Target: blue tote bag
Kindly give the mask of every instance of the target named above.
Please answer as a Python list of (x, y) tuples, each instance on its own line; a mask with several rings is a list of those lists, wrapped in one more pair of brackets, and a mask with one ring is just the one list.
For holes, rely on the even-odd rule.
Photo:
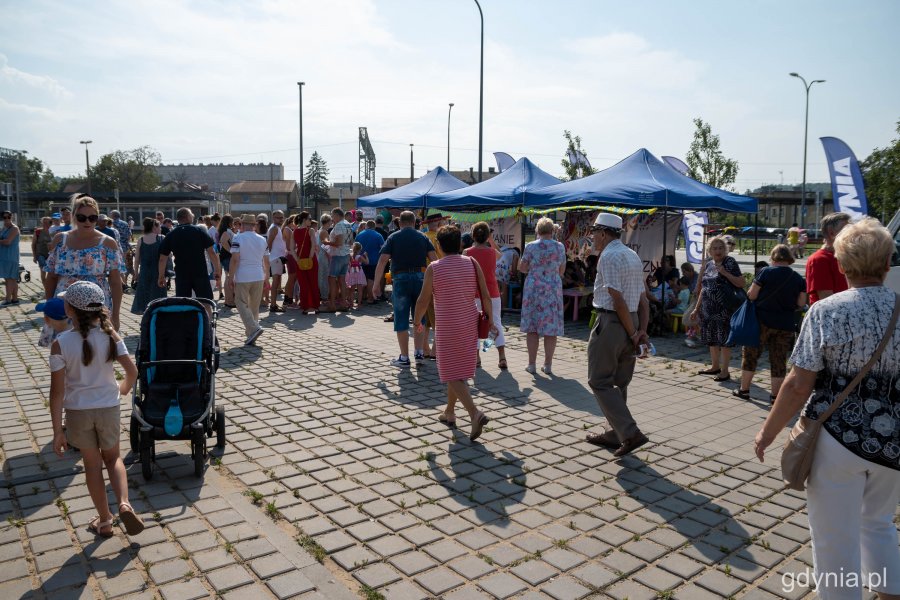
[(760, 328), (758, 320), (754, 301), (747, 299), (735, 312), (732, 316), (730, 322), (730, 331), (726, 342), (726, 346), (737, 346), (758, 347), (760, 344)]

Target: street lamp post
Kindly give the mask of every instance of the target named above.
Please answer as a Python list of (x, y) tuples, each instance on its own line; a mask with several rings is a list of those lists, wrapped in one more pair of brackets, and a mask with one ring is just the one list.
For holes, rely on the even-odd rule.
[(826, 80), (814, 80), (808, 83), (802, 76), (795, 72), (788, 74), (801, 80), (804, 86), (806, 94), (805, 113), (804, 144), (803, 172), (801, 198), (800, 221), (801, 228), (804, 226), (806, 190), (807, 145), (808, 139), (808, 125), (809, 103), (809, 92), (813, 84), (818, 83), (824, 83)]
[(414, 144), (410, 143), (410, 183), (413, 181), (414, 177), (414, 169), (413, 152), (413, 148)]
[(85, 145), (86, 168), (87, 184), (87, 193), (89, 196), (92, 195), (91, 183), (90, 174), (89, 155), (88, 150), (88, 144), (92, 143), (92, 140), (83, 140), (78, 143)]
[(448, 173), (450, 170), (450, 119), (451, 113), (454, 103), (450, 102), (448, 110), (448, 123), (447, 132), (448, 130), (447, 139), (448, 139), (447, 144), (447, 167)]
[(483, 74), (484, 54), (484, 22), (482, 9), (478, 0), (474, 0), (478, 8), (481, 20), (481, 39), (480, 62), (480, 82), (479, 105), (479, 138), (478, 161), (478, 169), (479, 183), (482, 179), (483, 138), (483, 98), (484, 78)]
[(299, 179), (300, 183), (300, 207), (301, 211), (305, 209), (304, 184), (303, 144), (303, 129), (302, 106), (302, 88), (305, 82), (297, 82), (299, 95), (299, 147), (300, 175)]

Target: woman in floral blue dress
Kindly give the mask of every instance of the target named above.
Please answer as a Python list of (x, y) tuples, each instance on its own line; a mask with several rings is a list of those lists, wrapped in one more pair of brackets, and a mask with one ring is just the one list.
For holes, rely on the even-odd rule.
[(558, 336), (563, 335), (563, 304), (561, 276), (565, 268), (566, 259), (565, 248), (561, 243), (553, 240), (554, 225), (552, 220), (546, 217), (539, 220), (535, 229), (538, 239), (526, 245), (522, 257), (519, 262), (518, 271), (527, 274), (524, 286), (520, 322), (520, 330), (527, 334), (528, 365), (525, 370), (534, 375), (536, 371), (536, 360), (540, 337), (544, 338), (545, 360), (541, 369), (545, 374), (552, 375), (552, 360)]
[(81, 194), (73, 197), (72, 213), (73, 217), (73, 230), (56, 234), (51, 244), (52, 249), (46, 263), (45, 270), (48, 274), (45, 280), (45, 298), (49, 299), (63, 292), (75, 281), (90, 281), (100, 286), (104, 293), (112, 324), (118, 331), (122, 293), (122, 282), (121, 273), (125, 271), (124, 258), (116, 241), (96, 230), (100, 207), (92, 197)]

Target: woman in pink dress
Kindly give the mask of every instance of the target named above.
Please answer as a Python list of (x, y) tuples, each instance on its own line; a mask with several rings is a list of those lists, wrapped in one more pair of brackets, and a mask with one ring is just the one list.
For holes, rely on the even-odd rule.
[[(438, 355), (437, 362), (440, 380), (447, 384), (448, 403), (444, 412), (438, 419), (450, 425), (455, 425), (455, 405), (457, 398), (468, 412), (471, 422), (470, 440), (475, 441), (481, 434), (484, 426), (489, 420), (484, 413), (476, 408), (468, 387), (467, 380), (474, 377), (477, 357), (476, 347), (478, 314), (473, 299), (480, 295), (486, 316), (492, 322), (492, 305), (484, 276), (477, 262), (469, 257), (460, 255), (461, 237), (459, 228), (452, 226), (444, 226), (437, 232), (437, 241), (445, 256), (428, 266), (417, 302), (414, 318), (417, 332), (423, 331), (422, 320), (433, 298), (436, 315), (436, 342), (441, 351)], [(497, 334), (496, 327), (492, 325), (492, 330)]]

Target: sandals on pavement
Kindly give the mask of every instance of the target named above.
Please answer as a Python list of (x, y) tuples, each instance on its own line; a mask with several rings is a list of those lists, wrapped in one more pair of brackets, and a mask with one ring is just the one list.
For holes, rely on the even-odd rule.
[(718, 375), (721, 371), (721, 369), (707, 369), (703, 370), (697, 372), (698, 375)]
[(591, 444), (611, 449), (617, 449), (622, 445), (614, 431), (606, 431), (600, 434), (588, 434), (585, 439), (585, 441)]
[(499, 360), (498, 367), (503, 370), (504, 370), (508, 369), (508, 365), (506, 359), (504, 358)]
[(746, 400), (751, 400), (750, 394), (750, 390), (732, 389), (732, 395), (741, 399)]
[(101, 520), (100, 516), (98, 515), (89, 523), (87, 529), (96, 535), (106, 538), (112, 537), (114, 534), (112, 526), (113, 522), (113, 518), (111, 517), (107, 520)]
[(728, 381), (731, 379), (730, 374), (726, 374), (724, 375), (720, 375), (714, 378), (713, 377), (713, 381), (718, 382), (723, 382)]
[(144, 523), (136, 514), (130, 504), (126, 502), (122, 502), (119, 507), (119, 518), (125, 528), (128, 535), (133, 536), (141, 533), (144, 529)]
[(489, 422), (489, 418), (482, 412), (479, 410), (472, 424), (472, 429), (469, 437), (470, 441), (474, 441), (478, 439), (482, 432), (485, 425)]
[(455, 427), (456, 421), (455, 417), (449, 418), (445, 413), (441, 413), (438, 418), (439, 421), (451, 427)]

